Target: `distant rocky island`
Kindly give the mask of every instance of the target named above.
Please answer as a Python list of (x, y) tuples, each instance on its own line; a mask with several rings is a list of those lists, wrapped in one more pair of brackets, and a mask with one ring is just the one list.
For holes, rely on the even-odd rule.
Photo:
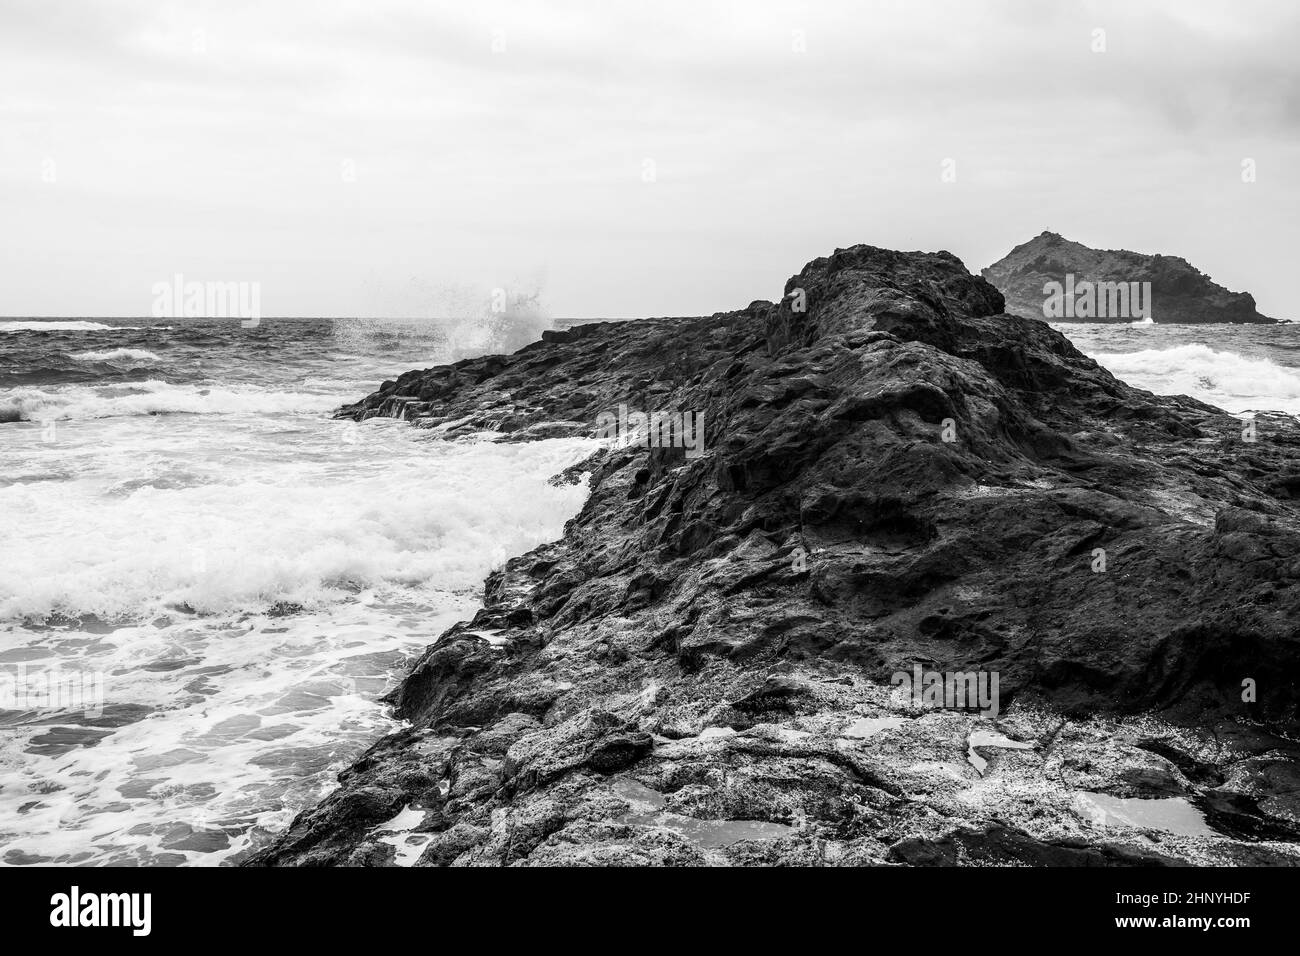
[(1149, 255), (1121, 250), (1097, 250), (1047, 231), (1012, 250), (1006, 257), (982, 270), (982, 276), (998, 288), (1005, 297), (1008, 312), (1049, 321), (1082, 322), (1130, 322), (1148, 319), (1156, 323), (1196, 324), (1213, 323), (1244, 323), (1267, 324), (1277, 321), (1258, 312), (1254, 298), (1249, 293), (1228, 291), (1180, 257), (1157, 254)]
[[(859, 245), (810, 262), (786, 283), (784, 298), (709, 317), (597, 323), (551, 332), (522, 351), (407, 372), (338, 414), (341, 429), (374, 417), (405, 420), (435, 440), (497, 432), (505, 442), (600, 434), (603, 427), (627, 428), (555, 481), (589, 479), (590, 495), (560, 539), (513, 558), (486, 579), (481, 612), (443, 633), (387, 698), (404, 723), (341, 773), (340, 786), (249, 861), (252, 865), (1139, 865), (1300, 863), (1300, 630), (1300, 428), (1290, 416), (1261, 414), (1249, 423), (1189, 397), (1155, 395), (1119, 381), (1047, 324), (1005, 312), (1003, 294), (948, 253), (906, 253)], [(1027, 285), (1058, 266), (1079, 268), (1072, 243), (1039, 237)], [(1151, 276), (1197, 275), (1178, 260), (1158, 258)]]

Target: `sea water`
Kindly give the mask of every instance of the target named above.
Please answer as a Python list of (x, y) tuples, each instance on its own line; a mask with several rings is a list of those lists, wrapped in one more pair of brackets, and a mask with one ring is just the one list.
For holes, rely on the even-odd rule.
[[(550, 485), (547, 479), (589, 455), (596, 443), (579, 439), (510, 444), (482, 439), (448, 443), (396, 421), (332, 421), (331, 411), (406, 370), (447, 360), (445, 339), (435, 327), (347, 321), (266, 320), (254, 330), (230, 321), (97, 320), (0, 322), (0, 677), (0, 839), (4, 863), (211, 864), (237, 861), (333, 788), (336, 773), (395, 724), (377, 699), (446, 627), (475, 613), (491, 566), (557, 536), (585, 498), (585, 484)], [(51, 702), (51, 685), (66, 692)]]

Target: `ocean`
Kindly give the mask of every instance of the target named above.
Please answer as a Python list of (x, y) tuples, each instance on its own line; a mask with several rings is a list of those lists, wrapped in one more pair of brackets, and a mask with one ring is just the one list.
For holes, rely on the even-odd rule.
[[(336, 773), (395, 724), (376, 700), (441, 631), (476, 611), (485, 574), (509, 557), (559, 535), (586, 495), (581, 486), (551, 487), (546, 479), (591, 453), (591, 440), (554, 440), (529, 444), (447, 443), (396, 421), (332, 422), (330, 412), (407, 369), (448, 360), (449, 338), (437, 325), (333, 320), (266, 320), (251, 330), (233, 320), (94, 320), (61, 322), (0, 320), (0, 672), (0, 776), (0, 861), (153, 865), (234, 863), (330, 790)], [(70, 704), (54, 714), (40, 705), (53, 688)]]
[[(499, 445), (486, 435), (450, 444), (397, 421), (335, 422), (329, 413), (409, 369), (432, 366), (467, 353), (454, 334), (435, 323), (267, 319), (247, 330), (236, 320), (6, 319), (0, 330), (0, 863), (209, 865), (237, 863), (333, 788), (335, 774), (395, 724), (378, 699), (442, 630), (478, 609), (483, 577), (508, 557), (558, 536), (585, 496), (582, 486), (550, 486), (546, 479), (590, 454), (597, 443), (579, 438)], [(1062, 325), (1055, 326), (1120, 378), (1158, 393), (1186, 393), (1239, 414), (1270, 408), (1300, 415), (1300, 326)]]
[(1270, 410), (1300, 415), (1300, 324), (1256, 325), (1218, 325), (1096, 324), (1065, 323), (1052, 326), (1070, 338), (1075, 346), (1127, 383), (1160, 394), (1186, 394), (1236, 414)]

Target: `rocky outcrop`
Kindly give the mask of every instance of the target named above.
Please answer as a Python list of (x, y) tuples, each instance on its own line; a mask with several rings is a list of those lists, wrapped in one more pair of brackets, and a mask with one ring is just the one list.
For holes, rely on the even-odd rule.
[(1233, 293), (1212, 281), (1182, 258), (1157, 254), (1149, 255), (1120, 250), (1096, 250), (1047, 231), (1014, 249), (1007, 256), (982, 271), (982, 275), (1005, 295), (1007, 312), (1051, 321), (1084, 322), (1132, 322), (1148, 318), (1157, 323), (1272, 323), (1276, 320), (1260, 314), (1250, 293)]
[[(708, 318), (577, 325), (517, 352), (408, 373), (339, 413), (341, 418), (400, 417), (448, 438), (491, 429), (507, 440), (588, 434), (638, 411), (703, 415), (703, 449), (609, 443), (561, 481), (589, 480), (590, 496), (561, 539), (513, 559), (486, 581), (483, 611), (433, 644), (389, 698), (409, 727), (382, 740), (340, 776), (341, 787), (258, 854), (256, 864), (364, 864), (417, 860), (420, 865), (641, 864), (1047, 864), (1294, 863), (1297, 859), (1296, 745), (1272, 731), (1297, 727), (1300, 600), (1300, 431), (1287, 417), (1244, 422), (1190, 398), (1154, 396), (1118, 381), (1043, 322), (1005, 313), (1002, 294), (947, 253), (901, 253), (859, 245), (813, 261), (787, 283), (783, 299)], [(997, 675), (998, 707), (935, 707), (892, 686), (896, 671)], [(1137, 799), (1155, 815), (1123, 813)]]

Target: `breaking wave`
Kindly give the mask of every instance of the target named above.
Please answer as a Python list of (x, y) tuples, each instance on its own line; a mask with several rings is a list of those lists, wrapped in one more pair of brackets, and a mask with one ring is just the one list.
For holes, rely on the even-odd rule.
[(151, 379), (124, 384), (11, 389), (0, 395), (0, 422), (38, 422), (97, 419), (130, 416), (181, 414), (210, 415), (252, 413), (274, 414), (301, 411), (329, 412), (339, 402), (330, 396), (305, 392), (275, 391), (252, 387), (226, 387), (195, 384), (174, 384)]
[(85, 321), (6, 321), (0, 323), (0, 332), (12, 333), (23, 332), (43, 332), (76, 331), (94, 332), (128, 330), (136, 328), (131, 326), (112, 326), (100, 323)]
[[(5, 539), (26, 560), (0, 571), (0, 619), (91, 614), (106, 620), (144, 620), (173, 606), (208, 614), (264, 609), (280, 601), (318, 609), (373, 587), (391, 593), (476, 591), (495, 556), (500, 560), (557, 536), (586, 496), (585, 486), (549, 486), (545, 479), (589, 454), (594, 444), (580, 439), (521, 444), (415, 442), (403, 428), (402, 441), (380, 446), (401, 457), (346, 463), (372, 444), (321, 448), (321, 452), (265, 469), (250, 462), (223, 466), (156, 462), (119, 472), (106, 482), (87, 479), (63, 484), (56, 499), (44, 481), (0, 486), (0, 511), (12, 517)], [(325, 423), (333, 432), (359, 426)]]
[(159, 355), (144, 349), (122, 348), (103, 351), (89, 351), (72, 355), (71, 358), (77, 361), (86, 362), (119, 361), (125, 360), (136, 361), (162, 361)]
[(1234, 413), (1265, 410), (1276, 410), (1300, 415), (1300, 370), (1280, 365), (1266, 358), (1250, 358), (1231, 351), (1219, 351), (1195, 342), (1166, 349), (1152, 349), (1120, 353), (1098, 352), (1092, 357), (1115, 375), (1129, 384), (1160, 394), (1186, 394)]

